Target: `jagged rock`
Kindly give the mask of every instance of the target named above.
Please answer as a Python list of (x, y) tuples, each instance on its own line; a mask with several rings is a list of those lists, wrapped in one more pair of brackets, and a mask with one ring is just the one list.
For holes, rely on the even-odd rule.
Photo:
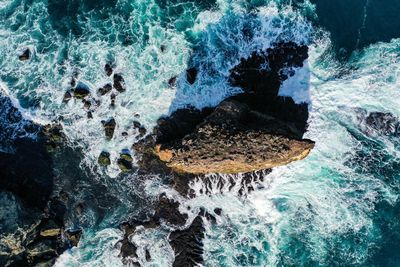
[(114, 74), (113, 79), (113, 86), (117, 91), (121, 93), (125, 91), (126, 91), (125, 81), (124, 81), (123, 77), (119, 74)]
[(385, 135), (400, 135), (400, 121), (397, 117), (390, 113), (376, 112), (372, 112), (365, 118), (365, 122), (368, 127), (367, 132), (368, 134), (372, 134), (373, 131)]
[(203, 263), (203, 246), (202, 239), (204, 238), (204, 234), (205, 230), (203, 224), (202, 218), (198, 215), (193, 221), (189, 228), (182, 230), (177, 230), (171, 233), (169, 237), (169, 242), (175, 253), (175, 259), (173, 265), (174, 267), (189, 266), (197, 266)]
[(31, 53), (30, 49), (26, 48), (28, 49), (25, 49), (23, 53), (20, 55), (19, 56), (19, 60), (24, 61), (29, 60), (30, 58)]
[(112, 84), (108, 83), (106, 84), (102, 87), (98, 89), (98, 93), (101, 95), (104, 95), (108, 93), (112, 90)]
[(116, 125), (116, 123), (114, 119), (112, 118), (107, 121), (108, 122), (103, 122), (104, 129), (105, 131), (105, 135), (108, 140), (111, 140), (114, 134), (115, 129)]
[(173, 77), (172, 77), (168, 80), (168, 84), (170, 87), (174, 87), (176, 84), (177, 77), (175, 76)]
[(111, 64), (109, 63), (107, 63), (106, 65), (105, 63), (104, 70), (107, 76), (111, 76), (113, 72), (113, 69)]
[(146, 249), (145, 252), (145, 258), (147, 262), (150, 262), (152, 258), (151, 257), (150, 253), (148, 249)]
[(189, 217), (185, 214), (180, 213), (179, 208), (180, 203), (172, 199), (169, 199), (165, 194), (161, 194), (159, 197), (159, 201), (157, 206), (155, 210), (155, 214), (154, 216), (155, 220), (162, 219), (173, 225), (181, 225), (181, 226), (185, 224), (187, 219)]
[(111, 164), (110, 157), (110, 153), (106, 152), (107, 151), (102, 151), (99, 156), (98, 161), (99, 165), (103, 166), (107, 166)]
[(195, 82), (197, 75), (197, 69), (194, 67), (187, 69), (186, 73), (186, 77), (189, 84), (193, 84)]
[(78, 82), (78, 84), (74, 90), (73, 89), (74, 97), (78, 99), (83, 99), (89, 95), (90, 94), (90, 90), (89, 90), (88, 86), (81, 82)]

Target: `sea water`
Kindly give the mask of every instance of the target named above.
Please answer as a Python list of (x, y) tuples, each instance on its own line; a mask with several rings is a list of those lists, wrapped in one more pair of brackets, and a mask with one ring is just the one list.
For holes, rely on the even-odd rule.
[[(400, 144), (398, 137), (371, 131), (367, 134), (363, 114), (374, 111), (387, 112), (400, 117), (400, 39), (376, 43), (353, 52), (347, 61), (338, 61), (335, 56), (330, 35), (315, 22), (315, 7), (307, 1), (295, 5), (290, 1), (235, 1), (223, 0), (209, 1), (107, 0), (96, 2), (89, 1), (1, 0), (0, 5), (0, 81), (3, 95), (10, 97), (26, 118), (41, 124), (57, 121), (61, 123), (70, 145), (84, 151), (81, 167), (89, 170), (100, 182), (118, 184), (126, 191), (135, 190), (134, 181), (139, 179), (134, 173), (128, 179), (131, 183), (116, 178), (119, 172), (115, 162), (122, 150), (129, 150), (140, 137), (131, 124), (136, 119), (150, 131), (160, 116), (169, 114), (178, 108), (189, 105), (199, 108), (217, 105), (222, 99), (241, 91), (228, 84), (229, 70), (254, 51), (266, 49), (277, 41), (291, 41), (309, 46), (310, 57), (280, 89), (280, 95), (291, 96), (298, 103), (309, 102), (310, 119), (306, 137), (316, 141), (316, 146), (306, 159), (275, 169), (254, 185), (255, 191), (239, 195), (239, 189), (209, 188), (210, 194), (201, 194), (199, 189), (209, 186), (197, 180), (190, 185), (198, 194), (195, 199), (185, 200), (154, 177), (145, 183), (144, 197), (153, 198), (162, 191), (181, 201), (180, 209), (193, 218), (202, 206), (211, 213), (216, 208), (223, 208), (222, 216), (217, 216), (217, 224), (206, 223), (204, 266), (395, 266), (399, 264), (400, 234), (399, 212)], [(56, 262), (56, 266), (122, 266), (117, 245), (123, 234), (117, 224), (135, 215), (133, 210), (123, 208), (113, 209), (98, 222), (95, 214), (85, 214), (87, 221), (79, 246), (65, 252)], [(139, 261), (146, 266), (171, 266), (174, 256), (167, 240), (167, 228), (141, 231), (131, 240), (138, 246)], [(127, 91), (116, 96), (116, 108), (111, 108), (109, 96), (96, 96), (96, 89), (111, 81), (104, 71), (104, 64), (112, 61), (125, 80)], [(93, 110), (93, 118), (89, 120), (82, 103), (73, 99), (67, 104), (62, 103), (64, 93), (69, 89), (72, 76), (85, 85), (100, 102)], [(101, 121), (113, 117), (118, 122), (112, 141), (105, 140)], [(97, 167), (97, 158), (102, 150), (110, 151), (112, 164), (106, 171)], [(187, 66), (199, 69), (196, 82), (192, 86), (184, 79)], [(30, 61), (19, 61), (18, 56), (27, 47), (33, 52)], [(145, 246), (151, 252), (152, 262), (146, 263), (144, 253)], [(177, 76), (176, 86), (170, 87), (168, 79)], [(123, 203), (127, 206), (134, 206), (138, 203)], [(121, 134), (125, 131), (129, 133), (127, 138)]]

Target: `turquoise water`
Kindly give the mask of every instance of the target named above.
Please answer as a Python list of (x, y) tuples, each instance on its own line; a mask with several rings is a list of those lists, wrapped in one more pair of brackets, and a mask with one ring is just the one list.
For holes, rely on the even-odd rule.
[[(115, 163), (106, 171), (97, 169), (96, 159), (102, 150), (110, 150), (112, 162), (116, 160), (121, 150), (130, 148), (139, 138), (130, 126), (136, 113), (140, 115), (138, 120), (150, 130), (159, 117), (187, 104), (198, 107), (213, 106), (226, 97), (241, 91), (227, 84), (229, 69), (255, 50), (268, 48), (274, 41), (287, 40), (309, 45), (310, 56), (304, 68), (282, 86), (280, 94), (292, 96), (297, 102), (310, 102), (309, 130), (305, 135), (316, 142), (316, 147), (305, 160), (275, 169), (246, 197), (240, 197), (237, 191), (214, 190), (211, 196), (202, 195), (190, 200), (181, 200), (183, 210), (190, 205), (192, 217), (201, 206), (211, 211), (217, 207), (223, 208), (223, 216), (217, 218), (217, 225), (206, 225), (204, 266), (398, 266), (400, 262), (400, 203), (398, 198), (400, 177), (400, 142), (398, 137), (377, 132), (366, 134), (362, 114), (374, 111), (389, 112), (400, 118), (400, 39), (394, 39), (362, 46), (360, 42), (357, 50), (349, 51), (349, 59), (339, 61), (334, 47), (338, 44), (335, 34), (330, 34), (318, 24), (319, 8), (306, 1), (174, 1), (149, 0), (91, 1), (0, 1), (0, 83), (2, 91), (14, 99), (25, 116), (39, 123), (60, 119), (71, 145), (83, 149), (82, 168), (90, 170), (100, 183), (115, 185), (107, 190), (121, 202), (120, 208), (110, 208), (104, 217), (88, 210), (80, 221), (71, 224), (84, 226), (84, 234), (78, 247), (65, 252), (56, 262), (56, 266), (122, 266), (115, 243), (123, 236), (117, 225), (135, 214), (136, 201), (125, 199), (121, 191), (132, 192), (142, 198), (152, 198), (162, 191), (179, 198), (176, 192), (161, 185), (159, 179), (146, 180), (142, 188), (137, 188), (138, 177), (133, 174), (123, 180), (117, 178), (118, 168)], [(62, 105), (62, 98), (73, 76), (88, 86), (94, 95), (96, 89), (110, 81), (103, 70), (105, 62), (115, 62), (117, 72), (122, 73), (128, 90), (116, 97), (116, 109), (110, 109), (110, 97), (97, 97), (101, 102), (93, 111), (93, 119), (88, 119), (82, 103), (72, 101)], [(173, 261), (173, 253), (166, 239), (167, 229), (141, 231), (134, 239), (141, 264), (152, 266), (170, 266)], [(114, 116), (118, 126), (112, 142), (104, 139), (101, 121)], [(200, 72), (193, 86), (186, 82), (183, 74), (187, 66), (196, 66)], [(33, 51), (32, 59), (22, 63), (17, 57), (26, 47)], [(144, 247), (149, 247), (153, 260), (150, 264), (145, 261)], [(178, 75), (176, 87), (170, 88), (167, 80)], [(190, 186), (197, 191), (205, 185), (198, 181)], [(130, 139), (120, 135), (128, 130)], [(354, 8), (364, 8), (364, 2)]]

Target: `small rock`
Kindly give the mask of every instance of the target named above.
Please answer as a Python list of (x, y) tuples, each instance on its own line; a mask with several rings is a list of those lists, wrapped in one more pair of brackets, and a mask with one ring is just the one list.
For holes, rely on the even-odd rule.
[(31, 53), (29, 49), (27, 49), (29, 48), (25, 49), (23, 53), (20, 55), (19, 56), (19, 60), (24, 61), (29, 60), (30, 58)]
[(117, 91), (121, 93), (125, 91), (126, 91), (125, 82), (123, 78), (120, 74), (114, 74), (113, 79), (113, 86)]
[(88, 119), (93, 119), (93, 115), (91, 111), (88, 111), (87, 116)]
[(84, 108), (89, 109), (91, 106), (91, 102), (89, 101), (84, 101)]
[(222, 209), (220, 208), (215, 208), (214, 211), (214, 213), (218, 215), (219, 217), (222, 213)]
[(121, 135), (125, 137), (128, 136), (128, 132), (122, 132)]
[(103, 123), (106, 137), (109, 140), (111, 140), (113, 136), (115, 130), (116, 124), (115, 120), (112, 118), (106, 122)]
[(161, 45), (160, 48), (161, 52), (165, 52), (166, 48), (166, 46), (165, 45)]
[(118, 159), (117, 163), (122, 172), (129, 172), (132, 168), (132, 164), (131, 162), (126, 160), (122, 158)]
[(107, 65), (106, 63), (104, 69), (105, 71), (107, 76), (111, 76), (113, 72), (113, 70), (111, 64), (107, 63)]
[(72, 77), (70, 83), (71, 86), (74, 87), (76, 86), (76, 81), (75, 77)]
[(150, 253), (148, 249), (145, 250), (145, 255), (146, 261), (149, 261), (147, 262), (151, 261), (151, 257)]
[(108, 83), (106, 84), (102, 87), (98, 89), (98, 93), (101, 95), (104, 95), (108, 93), (112, 90), (112, 84)]
[(187, 81), (191, 84), (193, 84), (195, 82), (197, 75), (197, 69), (193, 67), (188, 69), (187, 68), (186, 75), (187, 77)]
[(111, 107), (114, 108), (115, 106), (115, 102), (116, 96), (113, 92), (113, 95), (112, 93), (110, 97), (111, 99)]
[(168, 83), (170, 87), (174, 87), (176, 84), (177, 77), (175, 76), (171, 78), (168, 80)]
[(66, 103), (70, 102), (69, 101), (72, 97), (72, 95), (70, 91), (69, 90), (64, 94), (63, 101), (61, 102)]
[(102, 151), (99, 156), (98, 161), (99, 165), (103, 166), (107, 166), (111, 164), (110, 157), (110, 153), (103, 151)]
[(83, 99), (89, 95), (90, 93), (90, 91), (87, 85), (86, 85), (81, 82), (79, 82), (77, 86), (74, 90), (74, 97), (78, 99)]

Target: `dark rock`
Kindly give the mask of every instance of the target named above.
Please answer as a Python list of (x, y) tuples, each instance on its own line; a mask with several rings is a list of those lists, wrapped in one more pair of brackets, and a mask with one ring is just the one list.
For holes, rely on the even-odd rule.
[(84, 101), (84, 107), (85, 109), (89, 109), (91, 106), (92, 105), (90, 101)]
[(161, 194), (159, 197), (159, 201), (157, 206), (155, 210), (155, 213), (154, 218), (158, 219), (162, 219), (169, 223), (173, 225), (181, 225), (181, 226), (185, 224), (188, 217), (186, 214), (181, 214), (179, 210), (179, 202), (176, 201), (172, 199), (169, 199), (165, 194)]
[(19, 56), (19, 60), (24, 61), (29, 60), (30, 58), (31, 53), (30, 49), (26, 48), (28, 49), (25, 49), (23, 53), (20, 55)]
[(148, 249), (145, 249), (145, 255), (146, 261), (150, 262), (151, 261), (151, 257), (150, 253)]
[(106, 84), (102, 87), (98, 89), (98, 93), (101, 95), (104, 95), (108, 93), (112, 90), (112, 84), (108, 83)]
[(93, 115), (91, 111), (88, 111), (87, 116), (88, 119), (93, 119)]
[(165, 45), (161, 45), (160, 48), (161, 52), (165, 52), (166, 48), (166, 46)]
[(200, 122), (210, 113), (210, 109), (205, 109), (201, 111), (191, 107), (185, 109), (179, 109), (174, 112), (171, 116), (158, 119), (157, 125), (154, 132), (157, 139), (157, 142), (161, 143), (166, 142), (184, 137), (187, 134), (193, 131)]
[(113, 69), (111, 64), (110, 63), (106, 63), (108, 64), (105, 64), (104, 69), (107, 76), (111, 76), (113, 72)]
[(110, 153), (106, 152), (107, 151), (102, 151), (99, 156), (98, 161), (99, 165), (103, 166), (107, 166), (111, 164), (110, 157)]
[(115, 129), (116, 125), (116, 123), (114, 119), (112, 118), (105, 122), (103, 124), (105, 132), (105, 135), (108, 140), (111, 140), (114, 134)]
[(182, 230), (177, 230), (171, 233), (169, 237), (169, 242), (175, 253), (175, 259), (173, 265), (174, 267), (187, 266), (197, 266), (203, 263), (203, 246), (202, 239), (204, 238), (204, 234), (205, 230), (203, 226), (203, 222), (201, 217), (197, 216), (192, 223), (189, 228)]
[(64, 95), (63, 99), (63, 103), (68, 103), (69, 101), (72, 97), (72, 95), (70, 91), (68, 90)]
[(175, 76), (173, 77), (168, 80), (168, 84), (170, 87), (174, 87), (176, 84), (177, 77)]
[(126, 91), (125, 81), (124, 81), (123, 77), (119, 74), (114, 74), (113, 79), (113, 86), (117, 91), (121, 93), (125, 91)]
[(111, 107), (114, 108), (115, 106), (115, 102), (116, 96), (113, 92), (110, 97), (111, 101)]
[(222, 214), (222, 209), (220, 208), (215, 208), (214, 211), (215, 214), (219, 216)]
[(121, 134), (122, 136), (127, 137), (128, 136), (128, 132), (122, 132)]
[(197, 69), (194, 67), (187, 69), (186, 74), (187, 80), (189, 84), (194, 84), (195, 81), (197, 76)]

